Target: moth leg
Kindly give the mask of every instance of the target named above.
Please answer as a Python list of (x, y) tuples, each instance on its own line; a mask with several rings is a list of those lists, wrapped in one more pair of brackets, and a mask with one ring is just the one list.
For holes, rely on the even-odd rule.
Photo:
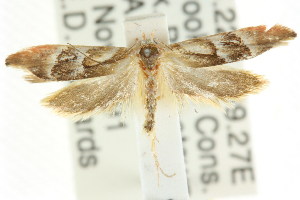
[(162, 99), (162, 96), (160, 95), (155, 98), (158, 100)]
[(147, 133), (151, 140), (151, 150), (152, 154), (155, 164), (157, 174), (158, 186), (159, 184), (160, 173), (164, 175), (165, 177), (170, 178), (176, 175), (176, 173), (170, 174), (167, 173), (161, 168), (160, 163), (158, 158), (158, 154), (156, 149), (156, 145), (157, 141), (159, 144), (159, 142), (156, 136), (156, 132), (154, 131), (150, 131), (152, 132), (147, 132)]

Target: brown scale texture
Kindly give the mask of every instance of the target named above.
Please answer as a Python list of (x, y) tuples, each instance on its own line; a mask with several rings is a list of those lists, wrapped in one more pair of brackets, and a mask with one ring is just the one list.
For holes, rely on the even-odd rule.
[(155, 115), (157, 104), (156, 96), (157, 90), (157, 88), (156, 79), (152, 77), (148, 77), (148, 78), (145, 85), (146, 93), (146, 103), (145, 107), (147, 111), (146, 116), (146, 118), (144, 124), (144, 128), (147, 133), (149, 133), (153, 130), (155, 122)]

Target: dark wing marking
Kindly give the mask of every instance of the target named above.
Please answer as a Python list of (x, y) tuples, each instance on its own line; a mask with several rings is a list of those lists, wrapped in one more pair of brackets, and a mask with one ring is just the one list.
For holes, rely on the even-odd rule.
[(193, 68), (214, 66), (253, 58), (274, 47), (285, 44), (285, 40), (290, 40), (296, 37), (297, 35), (294, 31), (286, 27), (280, 25), (276, 25), (267, 31), (265, 26), (250, 27), (241, 29), (234, 31), (221, 33), (209, 36), (192, 39), (170, 45), (171, 51), (167, 52), (162, 56), (171, 58), (175, 64), (179, 62), (186, 66), (193, 67)]
[(75, 80), (108, 75), (114, 73), (120, 65), (127, 65), (129, 60), (127, 56), (129, 52), (127, 48), (119, 47), (105, 47), (81, 46), (59, 45), (43, 45), (29, 48), (11, 55), (6, 60), (6, 65), (18, 68), (31, 72), (26, 78), (29, 81), (33, 82), (56, 81), (60, 81)]

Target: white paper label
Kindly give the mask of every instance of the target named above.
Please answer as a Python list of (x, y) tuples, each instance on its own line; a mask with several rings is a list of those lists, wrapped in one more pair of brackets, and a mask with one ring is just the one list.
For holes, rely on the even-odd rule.
[[(165, 13), (168, 19), (170, 39), (172, 43), (195, 37), (236, 29), (236, 15), (233, 0), (188, 0), (184, 1), (166, 0), (155, 0), (151, 1), (141, 0), (112, 0), (108, 1), (90, 0), (57, 0), (57, 18), (59, 26), (59, 34), (62, 45), (66, 43), (99, 46), (110, 45), (125, 46), (123, 23), (126, 16), (142, 15), (157, 12)], [(209, 107), (203, 107), (196, 110), (187, 107), (181, 114), (183, 141), (190, 196), (191, 200), (206, 199), (243, 194), (251, 194), (255, 192), (255, 172), (253, 166), (253, 159), (251, 151), (248, 114), (245, 103), (238, 103), (235, 107), (227, 110), (226, 114), (216, 109)], [(82, 122), (78, 122), (71, 125), (71, 139), (74, 162), (75, 179), (77, 195), (79, 200), (113, 199), (127, 199), (138, 200), (142, 197), (139, 179), (138, 162), (134, 129), (133, 125), (128, 123), (123, 125), (119, 116), (101, 115)]]

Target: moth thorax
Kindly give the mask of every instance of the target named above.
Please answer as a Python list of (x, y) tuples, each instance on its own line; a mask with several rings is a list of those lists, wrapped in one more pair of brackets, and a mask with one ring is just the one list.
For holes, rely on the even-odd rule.
[(151, 69), (157, 65), (157, 61), (160, 54), (157, 47), (154, 45), (146, 45), (141, 48), (139, 53), (140, 57), (146, 68), (151, 70)]

